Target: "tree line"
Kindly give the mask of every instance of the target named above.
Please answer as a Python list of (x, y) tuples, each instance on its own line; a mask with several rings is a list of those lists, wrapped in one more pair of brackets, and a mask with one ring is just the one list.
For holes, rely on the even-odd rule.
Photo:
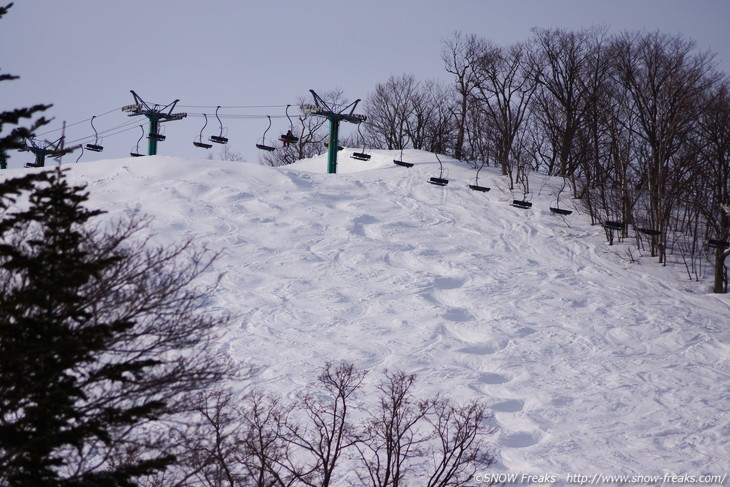
[[(364, 141), (348, 140), (347, 145), (395, 150), (411, 148), (446, 154), (476, 166), (484, 162), (500, 169), (510, 188), (529, 195), (529, 174), (533, 172), (564, 178), (567, 191), (589, 214), (593, 223), (603, 224), (608, 240), (634, 238), (637, 246), (665, 265), (670, 255), (685, 265), (690, 279), (703, 277), (707, 262), (714, 261), (714, 292), (727, 292), (728, 280), (724, 263), (730, 230), (730, 86), (728, 75), (717, 68), (713, 53), (699, 50), (693, 40), (658, 32), (624, 32), (612, 35), (604, 28), (573, 30), (534, 28), (530, 40), (502, 47), (480, 36), (457, 32), (442, 42), (442, 64), (453, 80), (449, 83), (417, 79), (411, 74), (393, 75), (375, 87), (364, 103)], [(321, 133), (313, 154), (322, 152)], [(287, 163), (296, 160), (293, 147)]]
[(700, 279), (703, 262), (714, 258), (715, 292), (727, 292), (727, 273), (724, 263), (730, 226), (730, 84), (727, 74), (718, 70), (712, 53), (698, 50), (696, 43), (681, 36), (652, 32), (631, 32), (609, 35), (606, 29), (596, 28), (577, 31), (533, 28), (531, 40), (503, 47), (479, 36), (456, 33), (443, 42), (442, 58), (446, 71), (454, 77), (450, 87), (418, 81), (411, 75), (394, 76), (376, 87), (366, 104), (369, 141), (372, 146), (393, 149), (408, 147), (444, 153), (468, 162), (484, 161), (499, 168), (513, 190), (516, 184), (529, 192), (529, 174), (533, 171), (564, 178), (573, 198), (580, 201), (595, 223), (604, 224), (609, 242), (633, 235), (639, 248), (645, 248), (663, 264), (670, 253), (682, 259), (690, 278)]

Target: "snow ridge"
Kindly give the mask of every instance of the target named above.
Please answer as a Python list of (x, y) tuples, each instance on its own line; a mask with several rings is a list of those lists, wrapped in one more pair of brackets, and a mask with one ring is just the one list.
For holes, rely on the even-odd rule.
[[(562, 480), (569, 474), (723, 474), (728, 465), (730, 429), (729, 297), (708, 294), (708, 284), (684, 281), (679, 270), (659, 267), (648, 258), (632, 265), (621, 254), (621, 246), (608, 247), (601, 232), (578, 208), (568, 217), (551, 213), (559, 183), (533, 176), (530, 210), (508, 205), (523, 194), (510, 192), (497, 172), (486, 167), (480, 174), (480, 184), (493, 188), (488, 194), (468, 190), (475, 172), (462, 163), (441, 156), (450, 185), (442, 187), (427, 184), (428, 177), (440, 175), (434, 154), (406, 150), (402, 158), (416, 164), (410, 170), (393, 164), (400, 151), (373, 151), (371, 161), (354, 161), (342, 150), (337, 175), (327, 175), (324, 155), (283, 168), (268, 168), (254, 164), (180, 159), (159, 156), (72, 165), (70, 181), (88, 183), (93, 205), (109, 211), (112, 217), (136, 207), (152, 215), (158, 242), (174, 242), (187, 235), (224, 252), (212, 272), (225, 272), (220, 289), (210, 296), (209, 309), (223, 309), (237, 316), (220, 347), (233, 358), (256, 371), (250, 382), (272, 393), (295, 397), (326, 360), (350, 360), (364, 370), (400, 369), (418, 374), (418, 389), (425, 394), (444, 392), (459, 401), (478, 396), (490, 404), (499, 431), (493, 439), (498, 471), (555, 475)], [(573, 204), (566, 195), (560, 204)]]

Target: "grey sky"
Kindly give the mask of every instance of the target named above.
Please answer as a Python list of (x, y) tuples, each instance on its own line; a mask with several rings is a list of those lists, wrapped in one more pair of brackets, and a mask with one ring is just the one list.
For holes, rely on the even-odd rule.
[[(212, 110), (189, 106), (277, 105), (281, 108), (225, 110), (221, 113), (284, 115), (284, 105), (293, 104), (311, 88), (321, 92), (340, 87), (348, 99), (366, 98), (373, 88), (392, 74), (412, 73), (419, 79), (448, 79), (440, 59), (441, 41), (455, 31), (478, 34), (501, 45), (529, 39), (532, 26), (576, 29), (602, 24), (614, 32), (625, 30), (658, 30), (696, 40), (700, 49), (714, 51), (721, 68), (730, 73), (730, 0), (503, 0), (380, 0), (244, 1), (136, 0), (114, 1), (86, 0), (20, 0), (0, 22), (0, 71), (21, 76), (19, 80), (0, 84), (0, 110), (44, 102), (55, 104), (48, 114), (55, 118), (53, 125), (43, 128), (40, 133), (59, 128), (63, 119), (72, 124), (133, 102), (129, 90), (134, 90), (148, 102), (166, 104), (180, 98), (178, 111), (197, 112)], [(158, 154), (203, 158), (209, 153), (191, 145), (203, 124), (202, 118), (192, 117), (166, 125), (167, 140), (159, 145)], [(231, 148), (254, 161), (259, 157), (254, 145), (268, 124), (266, 119), (225, 119)], [(81, 161), (127, 157), (141, 133), (136, 129), (104, 138), (104, 153), (85, 153)], [(118, 110), (95, 119), (97, 129), (104, 130), (134, 121)], [(89, 122), (68, 128), (68, 140), (94, 135)], [(276, 137), (288, 127), (286, 119), (276, 119), (268, 136)], [(18, 167), (32, 158), (27, 154), (11, 154), (11, 167)], [(218, 131), (214, 119), (207, 128), (206, 136)], [(51, 140), (60, 136), (60, 131), (43, 136)], [(76, 153), (63, 161), (74, 162)]]

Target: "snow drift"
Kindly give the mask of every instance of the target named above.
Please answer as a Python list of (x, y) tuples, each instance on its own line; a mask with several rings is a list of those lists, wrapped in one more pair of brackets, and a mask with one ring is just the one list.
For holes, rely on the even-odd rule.
[[(476, 171), (442, 156), (448, 187), (429, 185), (427, 179), (440, 173), (434, 154), (407, 150), (402, 157), (416, 165), (408, 170), (391, 162), (400, 152), (374, 151), (371, 161), (354, 161), (342, 150), (337, 176), (326, 174), (326, 155), (280, 169), (242, 163), (182, 159), (158, 156), (71, 165), (70, 181), (88, 183), (92, 204), (114, 216), (137, 207), (151, 215), (158, 242), (174, 242), (188, 235), (222, 253), (213, 271), (225, 273), (220, 289), (209, 297), (209, 310), (223, 309), (236, 316), (220, 348), (255, 373), (249, 383), (273, 393), (294, 398), (327, 360), (349, 360), (365, 370), (400, 369), (417, 374), (420, 394), (442, 392), (459, 401), (478, 396), (490, 404), (498, 431), (492, 438), (498, 471), (556, 475), (560, 483), (569, 473), (648, 474), (657, 473), (724, 474), (730, 454), (730, 343), (729, 296), (709, 294), (710, 283), (687, 282), (682, 269), (660, 267), (647, 256), (631, 264), (621, 245), (608, 247), (602, 232), (577, 207), (569, 217), (551, 214), (559, 182), (533, 175), (530, 210), (509, 206), (524, 195), (510, 192), (496, 170), (483, 169), (478, 182), (493, 189), (486, 194), (468, 190)], [(10, 169), (6, 177), (24, 172)]]

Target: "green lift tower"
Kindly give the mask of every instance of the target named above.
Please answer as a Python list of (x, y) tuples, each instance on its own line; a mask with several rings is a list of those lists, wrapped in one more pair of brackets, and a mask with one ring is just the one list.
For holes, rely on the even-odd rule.
[(339, 131), (339, 125), (340, 121), (344, 121), (356, 124), (360, 124), (366, 120), (366, 116), (353, 113), (357, 105), (362, 100), (357, 100), (340, 111), (336, 112), (320, 97), (319, 97), (315, 91), (310, 89), (310, 93), (314, 96), (314, 105), (301, 105), (300, 108), (303, 112), (313, 115), (323, 117), (328, 119), (330, 123), (328, 146), (328, 173), (333, 174), (337, 173), (337, 159)]
[(180, 100), (176, 100), (165, 106), (155, 104), (151, 106), (143, 100), (132, 90), (130, 90), (134, 98), (135, 104), (122, 107), (122, 111), (129, 112), (129, 116), (136, 116), (143, 115), (147, 117), (150, 123), (149, 132), (147, 137), (149, 141), (148, 148), (148, 155), (157, 155), (157, 142), (164, 141), (166, 137), (160, 133), (160, 124), (164, 122), (178, 120), (185, 118), (188, 113), (172, 113), (176, 104)]

